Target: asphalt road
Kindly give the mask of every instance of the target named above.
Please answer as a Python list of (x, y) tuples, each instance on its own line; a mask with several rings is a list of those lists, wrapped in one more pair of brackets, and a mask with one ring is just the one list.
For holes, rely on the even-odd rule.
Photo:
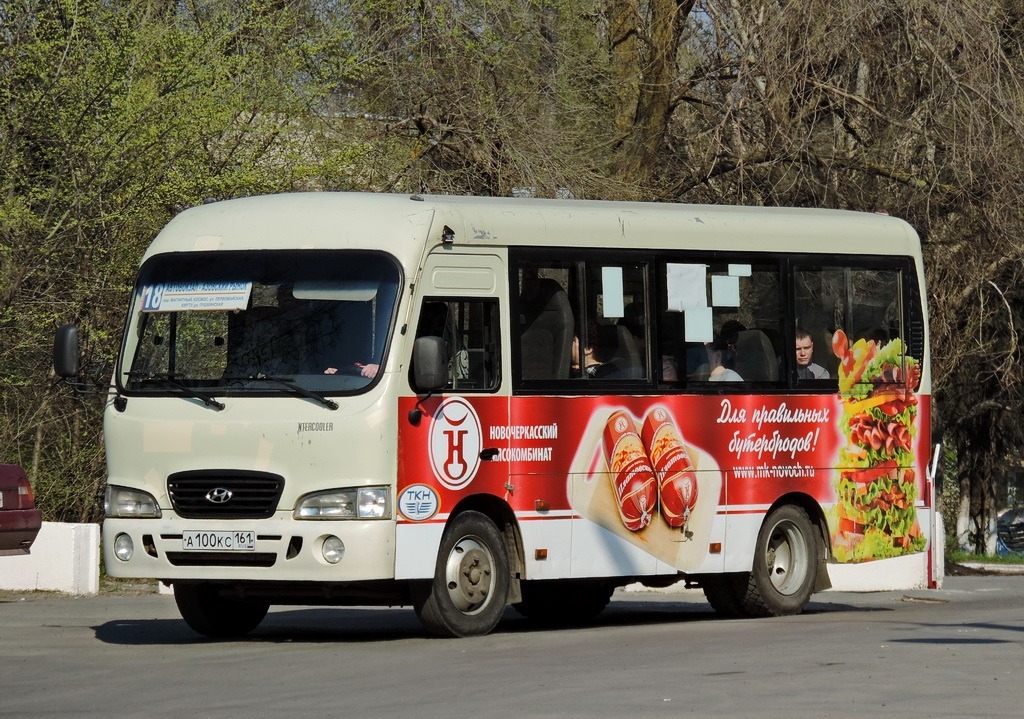
[(109, 594), (78, 598), (37, 593), (0, 595), (0, 717), (385, 717), (857, 717), (1017, 717), (1024, 713), (1024, 576), (947, 577), (944, 590), (863, 594), (822, 593), (801, 616), (762, 620), (718, 620), (697, 591), (669, 593), (619, 592), (598, 624), (584, 629), (537, 629), (510, 611), (492, 636), (448, 641), (425, 637), (410, 609), (273, 608), (264, 623), (245, 641), (214, 642), (197, 637), (179, 618), (171, 596), (152, 594)]

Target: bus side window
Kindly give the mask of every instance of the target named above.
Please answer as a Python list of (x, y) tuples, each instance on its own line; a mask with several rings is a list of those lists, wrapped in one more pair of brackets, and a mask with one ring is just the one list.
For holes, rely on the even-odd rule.
[(448, 355), (448, 389), (455, 391), (494, 391), (500, 384), (500, 356), (498, 306), (495, 300), (471, 299), (449, 299), (431, 298), (424, 301), (417, 327), (416, 337), (435, 336), (444, 338)]
[(500, 325), (497, 301), (492, 300), (462, 300), (455, 303), (449, 303), (449, 307), (454, 306), (453, 320), (454, 352), (450, 366), (453, 388), (462, 391), (494, 391), (500, 384)]
[[(762, 386), (776, 386), (780, 383), (782, 361), (782, 286), (778, 263), (761, 261), (756, 263), (728, 261), (694, 254), (667, 259), (659, 267), (658, 274), (662, 284), (658, 297), (658, 350), (661, 357), (661, 380), (666, 383), (691, 383), (702, 388), (705, 382), (740, 381)], [(714, 385), (707, 385), (708, 390), (718, 391)]]
[(573, 312), (566, 292), (555, 279), (541, 277), (523, 277), (520, 298), (520, 337), (522, 376), (523, 380), (550, 379), (563, 379), (569, 377), (570, 360), (573, 332)]
[[(840, 360), (833, 351), (833, 336), (841, 329), (849, 347), (860, 341), (873, 344), (880, 350), (893, 340), (904, 336), (903, 321), (902, 288), (900, 269), (874, 266), (856, 266), (851, 264), (797, 268), (795, 275), (795, 316), (798, 334), (797, 342), (812, 343), (812, 362), (824, 368), (833, 383), (839, 380)], [(801, 370), (797, 367), (797, 382), (803, 382)]]

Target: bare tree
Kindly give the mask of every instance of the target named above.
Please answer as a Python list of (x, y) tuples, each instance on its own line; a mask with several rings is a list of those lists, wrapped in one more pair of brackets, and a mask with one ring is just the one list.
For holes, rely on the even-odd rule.
[(956, 446), (966, 542), (979, 550), (991, 547), (996, 485), (1007, 463), (1019, 464), (1021, 384), (1019, 341), (1024, 218), (1019, 210), (1024, 190), (1024, 89), (1021, 84), (1021, 14), (1014, 3), (876, 2), (787, 3), (710, 0), (698, 4), (691, 16), (700, 19), (688, 36), (706, 65), (722, 68), (694, 84), (665, 133), (661, 163), (672, 180), (663, 186), (669, 199), (881, 209), (906, 217), (918, 228), (925, 245), (929, 283), (937, 436)]

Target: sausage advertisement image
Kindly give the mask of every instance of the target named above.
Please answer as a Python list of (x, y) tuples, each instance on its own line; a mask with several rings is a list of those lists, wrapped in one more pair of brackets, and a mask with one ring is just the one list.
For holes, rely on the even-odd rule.
[(603, 446), (622, 521), (626, 528), (635, 532), (641, 530), (650, 524), (657, 504), (657, 489), (654, 471), (632, 418), (626, 411), (616, 411), (608, 418), (605, 428)]
[[(640, 400), (633, 405), (601, 406), (588, 413), (585, 428), (566, 477), (567, 493), (574, 509), (580, 517), (680, 571), (696, 571), (708, 561), (708, 553), (723, 488), (723, 475), (714, 457), (687, 436), (671, 407), (665, 402), (650, 403)], [(608, 540), (599, 533), (594, 535), (583, 524), (574, 528), (574, 539), (580, 538), (581, 545), (602, 544)]]
[(659, 506), (662, 518), (671, 528), (681, 528), (685, 533), (687, 523), (698, 498), (698, 484), (694, 469), (678, 430), (664, 407), (656, 407), (646, 415), (641, 432), (641, 438), (649, 456), (658, 481)]

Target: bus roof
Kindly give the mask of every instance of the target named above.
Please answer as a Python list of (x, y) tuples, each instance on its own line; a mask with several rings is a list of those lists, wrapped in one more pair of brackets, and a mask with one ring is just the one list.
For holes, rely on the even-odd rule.
[(151, 245), (145, 257), (160, 253), (199, 250), (295, 249), (381, 249), (393, 253), (402, 263), (416, 263), (428, 238), (437, 243), (445, 226), (453, 230), (455, 246), (527, 246), (720, 250), (921, 256), (917, 235), (905, 221), (883, 214), (838, 210), (601, 201), (317, 192), (308, 192), (250, 197), (211, 203), (186, 210), (172, 220)]

